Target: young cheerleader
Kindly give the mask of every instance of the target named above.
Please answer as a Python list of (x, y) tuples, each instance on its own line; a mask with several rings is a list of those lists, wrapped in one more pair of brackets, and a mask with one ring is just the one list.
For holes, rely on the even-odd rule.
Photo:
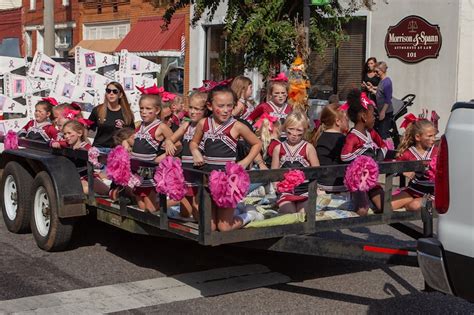
[[(291, 168), (312, 167), (319, 166), (319, 162), (317, 156), (316, 151), (313, 145), (303, 139), (309, 127), (309, 121), (306, 115), (298, 111), (290, 113), (287, 118), (283, 127), (287, 134), (287, 139), (275, 147), (272, 158), (272, 169), (285, 168), (293, 169)], [(308, 192), (308, 181), (295, 188), (294, 193), (282, 193), (279, 197), (278, 204), (280, 213), (290, 213), (303, 212), (307, 206)]]
[(28, 139), (40, 141), (48, 143), (52, 140), (56, 139), (58, 132), (51, 122), (52, 114), (52, 109), (53, 105), (49, 101), (45, 100), (41, 100), (36, 104), (35, 109), (34, 115), (35, 119), (28, 122), (18, 133), (18, 137), (24, 137)]
[(280, 144), (279, 140), (281, 135), (280, 125), (279, 120), (274, 120), (270, 117), (266, 118), (261, 117), (259, 121), (261, 120), (261, 124), (259, 124), (256, 133), (257, 137), (261, 140), (262, 144), (262, 149), (260, 154), (259, 154), (254, 162), (261, 169), (267, 169), (271, 168), (272, 158), (273, 152), (276, 146)]
[[(166, 140), (166, 151), (168, 155), (175, 155), (177, 149), (173, 142), (182, 141), (182, 149), (181, 153), (182, 165), (185, 168), (193, 168), (193, 157), (190, 150), (190, 143), (194, 135), (198, 123), (202, 118), (207, 116), (207, 110), (206, 106), (207, 98), (207, 93), (199, 92), (194, 92), (189, 99), (189, 111), (190, 121), (184, 121), (171, 138)], [(196, 221), (199, 219), (198, 214), (198, 206), (196, 198), (197, 190), (197, 182), (201, 180), (199, 175), (185, 170), (184, 175), (188, 189), (185, 199), (181, 200), (180, 211), (180, 216), (187, 218), (192, 215)]]
[(242, 75), (234, 78), (231, 85), (231, 88), (237, 96), (239, 98), (235, 107), (232, 112), (234, 117), (238, 117), (243, 119), (247, 119), (250, 114), (252, 113), (255, 108), (254, 104), (250, 101), (253, 93), (253, 88), (252, 81), (248, 78)]
[[(434, 145), (435, 141), (436, 130), (434, 126), (430, 121), (422, 119), (411, 123), (407, 128), (402, 141), (399, 147), (397, 161), (409, 161), (430, 160), (437, 155), (438, 148)], [(434, 183), (431, 181), (426, 173), (420, 173), (408, 172), (403, 174), (410, 179), (408, 186), (392, 198), (392, 209), (398, 209), (404, 207), (409, 211), (417, 211), (421, 209), (422, 199), (424, 195), (429, 195), (433, 196), (434, 192)]]
[[(280, 74), (280, 75), (270, 81), (267, 98), (268, 101), (257, 106), (253, 112), (248, 116), (247, 120), (252, 121), (250, 122), (256, 121), (259, 117), (265, 113), (268, 113), (270, 116), (275, 117), (280, 120), (281, 125), (284, 125), (285, 120), (292, 110), (291, 106), (287, 104), (288, 90), (288, 80), (284, 74)], [(282, 134), (283, 138), (285, 136)]]
[[(87, 138), (87, 130), (84, 125), (79, 122), (75, 120), (70, 120), (65, 123), (62, 130), (68, 147), (74, 150), (89, 150), (91, 146)], [(105, 195), (109, 192), (109, 187), (102, 182), (99, 178), (99, 176), (94, 176), (94, 191), (101, 195)], [(81, 177), (81, 181), (85, 195), (89, 190), (88, 184), (87, 171), (87, 166), (81, 166), (77, 168)]]
[[(315, 134), (312, 137), (311, 142), (315, 145), (318, 158), (320, 165), (334, 165), (341, 164), (341, 154), (345, 141), (345, 135), (349, 128), (349, 124), (346, 111), (342, 110), (340, 105), (335, 102), (324, 107), (319, 118), (321, 123)], [(336, 178), (328, 176), (321, 176), (318, 180), (318, 188), (327, 192), (330, 193), (342, 192), (347, 190), (343, 182), (343, 177), (338, 177)]]
[[(197, 125), (193, 138), (189, 145), (193, 160), (195, 166), (204, 166), (207, 171), (224, 169), (227, 162), (235, 162), (237, 157), (237, 139), (242, 138), (250, 145), (250, 150), (248, 155), (238, 162), (241, 166), (245, 168), (254, 160), (261, 148), (261, 143), (255, 135), (247, 126), (233, 118), (232, 113), (236, 101), (236, 97), (232, 90), (226, 86), (218, 86), (209, 92), (208, 99), (208, 109), (212, 112), (212, 116), (201, 120)], [(249, 212), (244, 213), (234, 216), (234, 209), (213, 207), (213, 214), (211, 224), (213, 230), (227, 231), (237, 229), (254, 219), (256, 214)], [(202, 152), (199, 148), (202, 140)]]
[[(140, 97), (139, 104), (140, 114), (142, 121), (140, 126), (136, 130), (131, 155), (135, 158), (148, 161), (160, 162), (166, 156), (164, 148), (162, 146), (164, 139), (168, 139), (172, 136), (172, 132), (169, 127), (157, 118), (160, 113), (160, 109), (161, 101), (160, 96), (151, 94), (145, 94)], [(153, 171), (147, 168), (141, 168), (137, 170), (140, 176), (144, 178), (140, 186), (135, 188), (134, 191), (139, 208), (153, 212), (159, 208), (156, 202), (156, 193), (154, 189)]]
[[(345, 141), (341, 154), (341, 158), (342, 162), (350, 162), (360, 155), (368, 156), (376, 160), (383, 160), (387, 152), (386, 145), (378, 134), (373, 128), (375, 122), (374, 111), (374, 103), (368, 99), (366, 95), (355, 89), (350, 91), (347, 97), (348, 115), (354, 126), (347, 135)], [(375, 208), (375, 212), (382, 212), (383, 199), (382, 201), (383, 192), (382, 188), (378, 186), (368, 192), (369, 196), (374, 204)], [(368, 207), (362, 199), (365, 199), (365, 193), (361, 192), (354, 193), (357, 213), (362, 216), (367, 215)]]

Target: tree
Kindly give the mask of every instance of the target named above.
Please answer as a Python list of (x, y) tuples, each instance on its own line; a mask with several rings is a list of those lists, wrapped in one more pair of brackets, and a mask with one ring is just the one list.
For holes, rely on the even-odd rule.
[[(256, 68), (263, 74), (267, 75), (281, 63), (290, 65), (298, 54), (307, 62), (308, 52), (305, 44), (305, 35), (301, 33), (303, 22), (303, 0), (227, 0), (228, 5), (225, 20), (225, 33), (228, 43), (228, 51), (221, 52), (225, 54), (244, 55), (244, 66), (249, 69)], [(331, 43), (340, 43), (345, 37), (341, 26), (350, 19), (350, 15), (362, 6), (370, 6), (371, 0), (345, 0), (346, 5), (342, 6), (337, 0), (332, 0), (327, 4), (320, 6), (311, 6), (310, 19), (310, 33), (309, 46), (313, 51), (322, 52)], [(179, 9), (194, 3), (194, 14), (192, 18), (192, 26), (196, 24), (204, 14), (208, 14), (208, 19), (212, 19), (218, 7), (225, 0), (178, 0), (165, 11), (164, 20), (169, 23), (174, 13)]]

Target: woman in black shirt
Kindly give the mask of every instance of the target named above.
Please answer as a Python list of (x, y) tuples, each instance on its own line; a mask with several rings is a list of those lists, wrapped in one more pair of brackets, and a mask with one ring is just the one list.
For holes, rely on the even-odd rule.
[(361, 86), (362, 84), (362, 91), (366, 92), (369, 97), (375, 102), (375, 94), (370, 92), (371, 88), (373, 87), (377, 87), (381, 79), (380, 79), (375, 71), (375, 68), (377, 64), (377, 60), (375, 57), (371, 57), (367, 59), (367, 60), (364, 67), (363, 80)]
[(126, 127), (135, 129), (134, 120), (134, 116), (131, 110), (130, 105), (125, 94), (122, 86), (117, 82), (111, 82), (107, 85), (105, 98), (103, 103), (93, 109), (89, 118), (93, 123), (91, 127), (92, 130), (97, 130), (93, 145), (104, 153), (108, 153), (113, 146), (114, 146), (113, 135), (115, 131)]

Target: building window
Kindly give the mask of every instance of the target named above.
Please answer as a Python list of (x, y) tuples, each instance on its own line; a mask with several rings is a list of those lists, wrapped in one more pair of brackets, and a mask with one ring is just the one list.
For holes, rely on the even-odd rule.
[(26, 55), (27, 57), (31, 57), (33, 56), (32, 38), (32, 33), (31, 31), (27, 31), (26, 33), (25, 31), (25, 37)]
[(30, 0), (29, 10), (34, 11), (32, 10), (36, 10), (36, 0)]
[(216, 25), (207, 27), (206, 60), (206, 78), (209, 80), (219, 81), (229, 77), (234, 77), (243, 74), (245, 69), (243, 63), (244, 57), (243, 55), (237, 56), (225, 53), (228, 49), (227, 40), (224, 34), (224, 25)]
[(110, 39), (120, 39), (124, 37), (129, 32), (130, 28), (130, 23), (128, 22), (105, 23), (95, 24), (84, 24), (84, 31), (83, 38), (87, 40)]
[(60, 50), (69, 49), (72, 43), (72, 29), (58, 29), (55, 34), (56, 36), (55, 35), (56, 48)]
[(310, 64), (307, 71), (312, 85), (310, 92), (310, 98), (326, 99), (332, 94), (338, 94), (341, 100), (345, 100), (350, 90), (354, 88), (359, 88), (362, 80), (363, 67), (365, 62), (366, 36), (366, 17), (358, 17), (343, 26), (344, 31), (350, 38), (346, 41), (342, 42), (338, 48), (332, 45), (328, 47), (321, 57), (314, 53), (310, 55)]

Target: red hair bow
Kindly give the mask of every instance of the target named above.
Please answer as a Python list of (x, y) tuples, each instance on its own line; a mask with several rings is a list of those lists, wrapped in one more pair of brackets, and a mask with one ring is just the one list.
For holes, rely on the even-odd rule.
[(43, 100), (42, 101), (48, 102), (49, 103), (53, 106), (55, 106), (59, 105), (58, 101), (55, 98), (51, 97), (45, 97), (41, 99)]
[(80, 111), (82, 110), (79, 104), (75, 102), (73, 102), (69, 105), (72, 105), (70, 106), (79, 111)]
[[(360, 96), (360, 100), (361, 106), (368, 111), (369, 105), (374, 106), (375, 106), (375, 104), (372, 100), (368, 98), (365, 92), (362, 92)], [(346, 102), (340, 106), (338, 110), (345, 111), (349, 109), (349, 104)]]
[(156, 84), (155, 83), (152, 87), (148, 87), (146, 88), (145, 86), (141, 87), (136, 86), (136, 87), (142, 94), (149, 95), (158, 95), (164, 92), (164, 88), (162, 87), (158, 88)]
[(172, 93), (165, 91), (164, 91), (160, 94), (163, 102), (173, 101), (175, 99), (176, 95)]
[(419, 118), (414, 115), (414, 114), (411, 113), (405, 116), (404, 115), (404, 119), (400, 126), (400, 128), (404, 128), (406, 129), (411, 123), (419, 121), (423, 119), (424, 118)]
[(77, 118), (77, 121), (87, 128), (93, 125), (93, 121), (92, 121), (88, 119), (83, 118), (79, 118), (78, 120)]
[(82, 111), (76, 110), (72, 110), (68, 108), (65, 108), (62, 114), (63, 117), (70, 120), (72, 120)]
[(261, 128), (262, 125), (265, 119), (266, 119), (270, 122), (269, 126), (271, 132), (273, 129), (273, 123), (279, 119), (276, 117), (270, 116), (266, 111), (265, 113), (261, 115), (259, 119), (253, 126), (257, 129)]
[(231, 78), (217, 82), (212, 80), (202, 80), (203, 84), (201, 87), (193, 89), (200, 92), (204, 92), (206, 93), (218, 86), (226, 86), (228, 85), (232, 82), (233, 78)]
[(279, 73), (276, 77), (275, 77), (271, 79), (270, 80), (270, 81), (277, 82), (288, 82), (288, 79), (284, 72)]

